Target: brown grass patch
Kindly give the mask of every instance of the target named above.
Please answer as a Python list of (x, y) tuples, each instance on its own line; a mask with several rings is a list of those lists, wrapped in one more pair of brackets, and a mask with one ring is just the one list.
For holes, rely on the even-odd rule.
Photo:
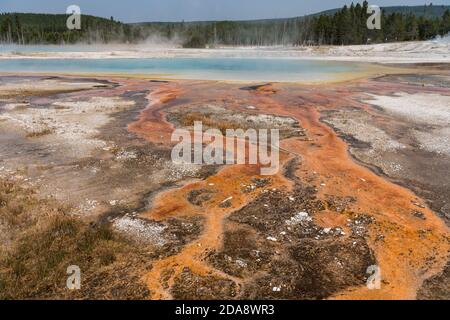
[[(147, 254), (113, 231), (109, 225), (100, 225), (90, 224), (78, 218), (65, 215), (66, 209), (49, 200), (39, 200), (32, 191), (24, 189), (10, 182), (0, 181), (0, 223), (7, 226), (10, 237), (10, 244), (0, 247), (0, 299), (146, 299), (149, 295), (147, 288), (140, 280), (141, 272), (148, 268), (147, 261), (151, 260)], [(67, 266), (76, 265), (81, 268), (81, 290), (71, 291), (66, 288)]]
[(182, 126), (189, 127), (194, 125), (194, 122), (202, 122), (203, 126), (208, 126), (206, 127), (214, 128), (220, 130), (222, 134), (226, 134), (226, 129), (238, 129), (242, 128), (242, 124), (227, 121), (219, 120), (214, 120), (212, 115), (210, 114), (198, 112), (190, 112), (192, 113), (182, 114), (179, 121)]
[(26, 135), (27, 138), (36, 138), (48, 135), (53, 133), (54, 132), (50, 129), (46, 128), (47, 129), (41, 129), (43, 130), (31, 132)]

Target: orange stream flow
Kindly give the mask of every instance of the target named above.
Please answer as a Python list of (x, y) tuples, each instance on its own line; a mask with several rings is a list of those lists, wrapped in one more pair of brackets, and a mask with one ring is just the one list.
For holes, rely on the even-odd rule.
[[(374, 253), (383, 278), (381, 290), (369, 290), (365, 286), (348, 289), (335, 295), (335, 299), (414, 299), (423, 280), (441, 271), (446, 263), (450, 252), (449, 229), (430, 209), (422, 209), (427, 219), (420, 221), (411, 214), (417, 197), (410, 191), (378, 176), (368, 169), (354, 162), (349, 155), (347, 144), (338, 137), (334, 131), (319, 121), (320, 110), (338, 108), (350, 105), (365, 107), (354, 98), (361, 95), (362, 88), (383, 92), (393, 88), (386, 84), (376, 84), (365, 81), (329, 85), (325, 91), (321, 86), (267, 85), (254, 91), (242, 91), (237, 85), (212, 82), (181, 81), (155, 85), (149, 96), (150, 103), (137, 121), (129, 125), (129, 130), (138, 134), (152, 142), (170, 144), (170, 135), (174, 128), (165, 118), (164, 109), (172, 102), (182, 98), (185, 103), (219, 103), (240, 112), (248, 105), (256, 106), (256, 112), (292, 117), (298, 120), (310, 139), (293, 138), (282, 141), (281, 146), (290, 153), (302, 155), (302, 163), (295, 175), (304, 180), (314, 172), (317, 181), (323, 182), (318, 195), (322, 199), (329, 195), (356, 198), (351, 208), (353, 212), (373, 216), (374, 222), (370, 224), (367, 241)], [(229, 214), (253, 200), (256, 193), (241, 193), (242, 185), (249, 184), (252, 178), (259, 177), (258, 166), (242, 165), (229, 165), (203, 181), (189, 182), (182, 187), (161, 193), (155, 198), (154, 207), (143, 215), (156, 221), (174, 217), (204, 216), (204, 229), (199, 239), (188, 244), (177, 254), (154, 262), (151, 271), (144, 277), (152, 293), (152, 299), (171, 299), (170, 289), (176, 277), (186, 266), (194, 273), (202, 276), (209, 275), (230, 279), (241, 285), (243, 280), (234, 278), (215, 269), (204, 261), (205, 255), (212, 250), (220, 249), (223, 232), (223, 221)], [(195, 206), (187, 201), (188, 192), (195, 189), (214, 189), (213, 198), (202, 206)], [(291, 183), (279, 173), (272, 177), (271, 188), (290, 189)], [(232, 197), (232, 207), (220, 209), (219, 204), (228, 197)], [(319, 219), (333, 218), (334, 212), (322, 212)], [(290, 154), (283, 154), (280, 160), (283, 165), (290, 158)], [(398, 84), (398, 90), (410, 90)], [(385, 238), (380, 242), (379, 235)]]

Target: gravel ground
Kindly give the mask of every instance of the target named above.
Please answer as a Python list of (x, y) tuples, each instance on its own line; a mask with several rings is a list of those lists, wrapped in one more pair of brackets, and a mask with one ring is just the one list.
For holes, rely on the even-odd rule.
[(418, 125), (411, 133), (417, 140), (421, 148), (427, 151), (442, 154), (450, 155), (450, 129), (448, 128), (450, 124), (450, 96), (437, 94), (421, 93), (410, 94), (408, 93), (399, 93), (393, 96), (370, 95), (373, 99), (364, 102), (380, 107), (388, 113), (395, 116)]
[(156, 246), (162, 246), (167, 243), (163, 233), (167, 227), (156, 223), (136, 218), (124, 216), (115, 220), (113, 224), (114, 228), (125, 234), (126, 236), (131, 237), (139, 241), (142, 241), (150, 243)]
[(68, 100), (51, 104), (48, 108), (44, 108), (27, 104), (7, 104), (6, 107), (0, 107), (3, 111), (0, 115), (0, 121), (6, 121), (5, 125), (9, 125), (22, 129), (26, 136), (44, 140), (50, 144), (56, 149), (64, 149), (75, 157), (80, 155), (88, 156), (92, 150), (107, 147), (107, 142), (101, 140), (94, 137), (98, 132), (98, 128), (108, 123), (110, 119), (109, 114), (117, 112), (133, 107), (134, 102), (129, 100), (125, 100), (119, 97), (92, 97), (85, 101), (76, 101)]
[(405, 118), (409, 121), (419, 124), (446, 126), (450, 125), (450, 96), (426, 93), (416, 93), (412, 94), (401, 92), (393, 96), (377, 95), (371, 94), (372, 99), (364, 101), (367, 103), (378, 106), (382, 108), (389, 113)]
[(2, 89), (0, 92), (0, 98), (7, 98), (12, 96), (23, 95), (26, 93), (37, 93), (41, 95), (48, 93), (62, 91), (72, 91), (88, 89), (101, 86), (100, 83), (84, 81), (77, 82), (75, 81), (61, 81), (61, 79), (34, 77), (25, 78), (21, 77), (5, 77), (0, 79), (0, 85)]
[[(394, 139), (383, 130), (371, 124), (372, 120), (369, 114), (354, 110), (341, 110), (343, 111), (334, 112), (332, 116), (324, 119), (324, 122), (330, 125), (345, 136), (349, 137), (356, 142), (356, 147), (351, 147), (351, 152), (360, 160), (368, 164), (375, 164), (383, 170), (383, 172), (393, 175), (400, 175), (402, 168), (401, 164), (386, 157), (386, 153), (395, 153), (399, 150), (406, 148), (406, 146)], [(363, 147), (361, 150), (359, 147)]]

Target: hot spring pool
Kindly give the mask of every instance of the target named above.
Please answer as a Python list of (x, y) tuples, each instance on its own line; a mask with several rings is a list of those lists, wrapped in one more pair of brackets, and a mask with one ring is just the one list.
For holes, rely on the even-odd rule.
[(336, 79), (350, 73), (362, 72), (367, 68), (367, 64), (346, 62), (286, 59), (280, 58), (163, 58), (128, 59), (123, 58), (111, 59), (15, 59), (0, 59), (0, 72), (17, 73), (55, 73), (74, 74), (78, 73), (89, 74), (138, 74), (170, 78), (185, 79), (215, 80), (254, 81), (281, 81), (296, 82), (330, 80)]

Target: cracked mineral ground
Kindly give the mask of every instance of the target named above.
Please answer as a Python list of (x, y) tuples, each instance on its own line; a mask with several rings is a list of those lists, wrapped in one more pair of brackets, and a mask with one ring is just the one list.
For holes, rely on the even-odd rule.
[[(450, 259), (450, 72), (446, 68), (430, 71), (419, 66), (409, 73), (381, 75), (348, 81), (322, 84), (270, 83), (253, 84), (179, 80), (163, 81), (115, 76), (0, 76), (0, 298), (199, 299), (450, 299), (449, 263)], [(204, 128), (280, 129), (280, 171), (273, 176), (261, 176), (259, 165), (179, 165), (171, 161), (171, 133), (177, 128), (191, 130), (195, 121), (202, 121)], [(66, 267), (77, 264), (83, 271), (83, 290), (69, 292), (65, 287)], [(382, 277), (380, 289), (371, 290), (367, 287), (368, 267), (378, 265)]]

